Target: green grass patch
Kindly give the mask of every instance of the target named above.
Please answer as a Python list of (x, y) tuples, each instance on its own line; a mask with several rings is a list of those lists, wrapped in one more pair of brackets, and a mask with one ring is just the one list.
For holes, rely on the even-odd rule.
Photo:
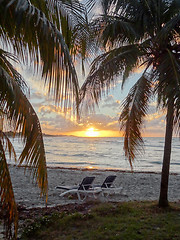
[(180, 239), (180, 206), (176, 204), (166, 209), (161, 209), (153, 202), (130, 202), (126, 203), (105, 203), (97, 204), (84, 214), (77, 212), (71, 214), (67, 213), (55, 213), (50, 216), (45, 216), (36, 220), (25, 228), (21, 237), (21, 239), (28, 240), (26, 239), (61, 240), (86, 240), (117, 240), (121, 239), (130, 240), (167, 240)]

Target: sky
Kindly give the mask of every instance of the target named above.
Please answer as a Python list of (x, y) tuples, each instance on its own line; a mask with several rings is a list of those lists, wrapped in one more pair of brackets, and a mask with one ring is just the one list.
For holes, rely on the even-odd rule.
[[(81, 137), (116, 137), (123, 136), (123, 134), (119, 129), (119, 123), (118, 121), (121, 110), (121, 104), (123, 100), (127, 95), (130, 89), (140, 76), (141, 73), (134, 73), (128, 80), (123, 90), (121, 90), (121, 77), (119, 77), (116, 86), (107, 95), (103, 97), (98, 107), (96, 108), (94, 113), (89, 113), (82, 112), (81, 118), (78, 122), (72, 115), (65, 115), (61, 110), (61, 108), (56, 105), (53, 100), (48, 94), (47, 88), (43, 87), (43, 82), (40, 76), (34, 75), (31, 68), (27, 69), (28, 68), (23, 67), (20, 71), (27, 83), (30, 88), (30, 95), (29, 100), (35, 109), (40, 121), (43, 133), (47, 134), (58, 135), (73, 135)], [(165, 117), (163, 112), (156, 112), (156, 102), (152, 101), (149, 109), (149, 113), (144, 122), (142, 129), (142, 135), (145, 137), (164, 137), (165, 121)], [(81, 85), (85, 79), (82, 75), (78, 68), (79, 81)]]
[[(127, 95), (130, 89), (138, 79), (140, 77), (141, 73), (138, 71), (131, 76), (129, 78), (122, 92), (121, 85), (122, 78), (118, 77), (116, 86), (105, 96), (102, 99), (98, 108), (97, 106), (94, 113), (87, 113), (83, 112), (79, 121), (74, 118), (73, 115), (67, 114), (66, 115), (62, 112), (61, 108), (56, 105), (52, 98), (53, 97), (48, 96), (48, 91), (43, 82), (40, 75), (35, 75), (30, 67), (21, 65), (16, 67), (19, 72), (21, 73), (30, 89), (30, 93), (29, 100), (33, 106), (39, 118), (42, 128), (42, 132), (46, 134), (59, 135), (73, 135), (83, 137), (116, 137), (123, 136), (123, 132), (120, 132), (119, 128), (119, 124), (118, 120), (121, 112), (121, 105), (123, 100)], [(144, 122), (142, 129), (142, 135), (145, 137), (164, 137), (165, 123), (165, 117), (164, 113), (156, 111), (156, 102), (152, 101), (149, 109), (149, 113)], [(79, 77), (79, 81), (80, 87), (86, 79), (81, 73), (80, 68), (78, 64), (76, 64), (77, 72)], [(95, 8), (97, 12), (94, 13), (97, 15), (101, 12), (99, 8)], [(86, 73), (88, 74), (88, 67), (87, 65)]]

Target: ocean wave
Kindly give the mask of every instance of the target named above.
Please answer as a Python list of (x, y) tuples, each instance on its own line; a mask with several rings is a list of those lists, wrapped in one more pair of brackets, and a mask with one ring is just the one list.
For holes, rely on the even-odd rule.
[[(44, 138), (45, 144), (47, 163), (48, 166), (52, 166), (75, 167), (80, 167), (85, 168), (91, 166), (106, 169), (130, 169), (129, 163), (128, 162), (124, 155), (123, 146), (123, 139), (119, 138), (89, 138), (67, 137), (68, 136), (61, 137), (57, 137), (45, 136)], [(145, 138), (145, 154), (141, 155), (137, 155), (134, 164), (134, 169), (137, 171), (153, 171), (160, 172), (162, 163), (164, 147), (164, 138)], [(180, 139), (173, 139), (172, 150), (171, 172), (180, 172), (179, 151), (180, 147), (178, 144)], [(17, 152), (17, 155), (20, 155), (22, 148), (21, 143), (20, 145), (19, 140), (15, 139), (14, 146)]]

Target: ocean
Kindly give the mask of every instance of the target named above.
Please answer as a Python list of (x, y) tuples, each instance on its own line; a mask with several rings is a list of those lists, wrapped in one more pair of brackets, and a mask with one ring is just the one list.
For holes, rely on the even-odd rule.
[[(87, 138), (68, 136), (44, 136), (44, 142), (47, 162), (47, 166), (52, 167), (74, 168), (89, 169), (109, 169), (130, 171), (131, 169), (128, 160), (125, 158), (123, 148), (123, 138)], [(164, 138), (144, 138), (145, 145), (144, 148), (144, 153), (140, 155), (137, 155), (133, 165), (133, 170), (136, 171), (157, 172), (161, 172), (163, 155), (164, 143)], [(180, 161), (179, 157), (180, 153), (180, 143), (179, 138), (173, 138), (170, 173), (180, 173)], [(17, 137), (12, 141), (18, 157), (22, 150), (22, 145), (19, 139)]]

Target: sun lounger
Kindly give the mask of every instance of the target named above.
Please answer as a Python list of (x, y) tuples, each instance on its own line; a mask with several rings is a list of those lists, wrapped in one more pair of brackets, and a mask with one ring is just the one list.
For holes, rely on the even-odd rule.
[[(88, 195), (92, 195), (91, 194), (96, 198), (95, 194), (100, 192), (103, 191), (99, 188), (96, 188), (96, 189), (92, 187), (92, 184), (95, 178), (96, 177), (85, 177), (82, 181), (78, 186), (58, 186), (55, 188), (59, 189), (68, 190), (59, 195), (61, 197), (65, 196), (67, 194), (77, 194), (78, 198), (80, 201), (84, 201)], [(81, 197), (83, 194), (83, 198)]]
[(109, 194), (120, 192), (122, 189), (122, 187), (116, 187), (114, 184), (114, 180), (116, 179), (116, 175), (111, 175), (107, 177), (106, 178), (102, 184), (103, 185), (94, 185), (94, 188), (100, 188), (102, 191), (102, 195), (105, 196), (109, 196)]

